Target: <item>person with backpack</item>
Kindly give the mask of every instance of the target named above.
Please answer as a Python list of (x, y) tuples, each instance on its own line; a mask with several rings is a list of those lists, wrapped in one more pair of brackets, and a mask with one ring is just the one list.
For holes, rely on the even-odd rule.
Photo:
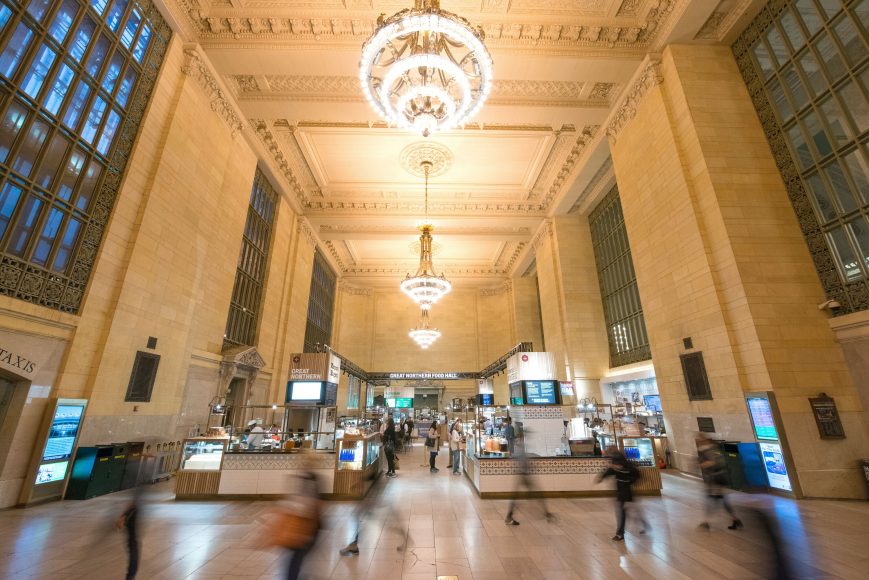
[[(627, 503), (633, 503), (633, 485), (640, 477), (639, 469), (629, 460), (621, 450), (612, 447), (608, 452), (610, 463), (609, 467), (598, 476), (597, 481), (599, 482), (608, 477), (614, 477), (616, 485), (617, 529), (616, 534), (612, 537), (612, 541), (623, 541), (627, 516)], [(635, 516), (643, 526), (639, 534), (646, 534), (650, 528), (642, 512), (638, 506), (634, 506), (633, 511)]]
[(703, 433), (698, 433), (696, 440), (698, 455), (698, 462), (706, 488), (706, 501), (704, 511), (705, 519), (697, 528), (701, 530), (710, 530), (709, 518), (720, 504), (733, 520), (727, 529), (736, 530), (743, 528), (743, 523), (737, 516), (723, 490), (728, 484), (727, 470), (725, 461), (716, 442)]

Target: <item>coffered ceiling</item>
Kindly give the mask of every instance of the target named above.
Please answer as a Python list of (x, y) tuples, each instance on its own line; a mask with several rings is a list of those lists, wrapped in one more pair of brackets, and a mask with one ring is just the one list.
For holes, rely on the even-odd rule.
[(532, 258), (531, 240), (546, 217), (573, 209), (588, 210), (608, 154), (604, 128), (647, 53), (659, 51), (669, 42), (725, 42), (761, 2), (757, 0), (442, 0), (442, 6), (482, 26), (494, 61), (494, 86), (486, 105), (466, 127), (424, 138), (386, 125), (365, 102), (357, 78), (361, 45), (374, 30), (376, 18), (412, 6), (412, 0), (160, 0), (184, 41), (199, 45), (238, 118), (243, 118), (244, 133), (261, 153), (266, 167), (311, 226), (322, 251), (349, 282), (361, 285), (392, 284), (417, 267), (418, 230), (424, 214), (424, 186), (419, 164), (423, 158), (434, 161), (429, 191), (429, 216), (436, 227), (434, 264), (458, 285), (493, 287), (508, 276), (524, 272)]

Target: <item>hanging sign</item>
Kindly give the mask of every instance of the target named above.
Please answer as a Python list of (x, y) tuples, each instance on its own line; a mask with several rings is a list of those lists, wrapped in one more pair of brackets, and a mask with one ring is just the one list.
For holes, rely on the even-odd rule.
[(507, 366), (508, 384), (526, 380), (556, 380), (556, 371), (555, 358), (553, 353), (543, 352), (521, 352), (513, 355), (507, 361)]

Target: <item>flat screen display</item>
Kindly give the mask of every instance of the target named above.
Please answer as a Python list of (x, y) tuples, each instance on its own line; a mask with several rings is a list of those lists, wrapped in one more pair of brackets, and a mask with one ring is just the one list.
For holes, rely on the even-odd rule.
[(385, 401), (386, 406), (390, 408), (395, 408), (396, 404), (396, 398), (386, 398)]
[(525, 401), (523, 395), (522, 382), (510, 384), (510, 397), (511, 405), (524, 405)]
[(350, 448), (341, 448), (339, 455), (339, 461), (351, 462), (356, 461), (356, 449), (352, 447)]
[(45, 484), (64, 480), (68, 466), (69, 461), (63, 461), (55, 463), (43, 464), (39, 466), (36, 478), (36, 485)]
[(41, 461), (51, 461), (70, 458), (84, 411), (84, 407), (77, 405), (65, 405), (59, 404), (56, 408)]
[(291, 386), (291, 396), (290, 400), (295, 401), (317, 401), (321, 400), (322, 382), (293, 382)]
[(760, 449), (765, 470), (770, 487), (781, 490), (791, 492), (792, 488), (787, 471), (782, 452), (781, 447), (778, 443), (772, 443), (762, 442), (758, 444)]
[(640, 461), (640, 451), (638, 447), (626, 446), (623, 449), (626, 457), (630, 460), (635, 461)]
[(774, 419), (768, 398), (763, 397), (747, 397), (747, 403), (757, 439), (778, 440), (777, 432)]
[(494, 405), (494, 395), (490, 393), (486, 394), (477, 394), (477, 404), (484, 406), (490, 406)]
[(643, 398), (646, 409), (650, 411), (657, 412), (662, 412), (660, 395), (644, 395)]
[(413, 398), (396, 398), (394, 408), (413, 408)]
[(555, 381), (525, 381), (525, 403), (531, 405), (554, 405), (558, 404)]

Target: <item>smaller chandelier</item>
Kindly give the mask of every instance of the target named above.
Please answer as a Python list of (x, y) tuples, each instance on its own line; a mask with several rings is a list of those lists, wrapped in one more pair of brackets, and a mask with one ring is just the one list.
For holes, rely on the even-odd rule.
[(366, 98), (372, 107), (393, 125), (414, 130), (427, 137), (433, 131), (453, 128), (462, 124), (481, 108), (490, 91), (492, 82), (492, 59), (484, 44), (484, 34), (481, 28), (473, 28), (466, 19), (440, 8), (440, 0), (414, 0), (414, 7), (403, 10), (387, 18), (383, 14), (378, 19), (376, 32), (363, 44), (359, 77)]
[(421, 320), (419, 326), (409, 331), (409, 337), (413, 339), (421, 348), (426, 349), (434, 343), (442, 334), (435, 328), (429, 328), (429, 312), (426, 308), (421, 311)]
[[(434, 270), (432, 259), (432, 235), (433, 225), (426, 223), (420, 227), (422, 233), (420, 237), (420, 260), (418, 269), (414, 276), (407, 275), (406, 279), (400, 283), (400, 289), (418, 304), (423, 311), (427, 310), (442, 297), (451, 291), (452, 285), (443, 274), (437, 275)], [(425, 215), (427, 221), (428, 201), (428, 178), (432, 164), (429, 160), (421, 163), (425, 176)]]

